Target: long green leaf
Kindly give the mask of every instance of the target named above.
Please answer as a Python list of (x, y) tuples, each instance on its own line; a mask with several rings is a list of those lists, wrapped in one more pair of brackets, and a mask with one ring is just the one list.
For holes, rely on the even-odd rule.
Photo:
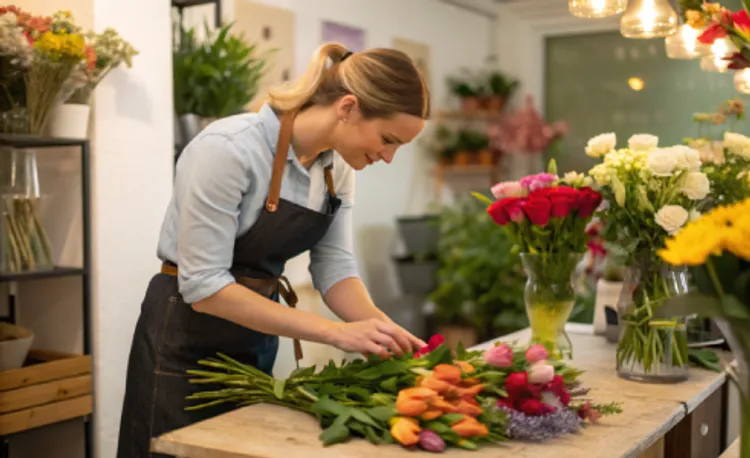
[(722, 304), (716, 297), (709, 296), (698, 292), (690, 292), (690, 293), (669, 298), (663, 304), (659, 309), (654, 312), (653, 318), (662, 318), (683, 316), (687, 316), (695, 314), (708, 318), (715, 318), (724, 316)]
[(750, 311), (747, 306), (738, 300), (737, 297), (731, 294), (722, 296), (721, 300), (724, 316), (730, 320), (750, 320)]
[(480, 201), (488, 205), (492, 205), (494, 202), (486, 196), (480, 193), (474, 191), (470, 194)]
[(325, 447), (327, 446), (346, 441), (349, 437), (350, 431), (348, 427), (343, 425), (332, 425), (321, 433), (319, 438)]
[(377, 422), (365, 412), (359, 409), (355, 408), (351, 408), (351, 413), (352, 417), (358, 421), (376, 428), (381, 429), (384, 427)]

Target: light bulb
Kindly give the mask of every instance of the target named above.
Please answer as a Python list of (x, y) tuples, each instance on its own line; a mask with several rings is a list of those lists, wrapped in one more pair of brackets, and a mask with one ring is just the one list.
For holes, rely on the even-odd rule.
[(694, 59), (707, 56), (711, 54), (711, 47), (696, 40), (702, 31), (692, 27), (688, 24), (682, 24), (676, 33), (665, 38), (665, 48), (668, 57), (674, 59)]
[(711, 53), (707, 56), (702, 58), (700, 64), (701, 69), (708, 72), (716, 72), (723, 73), (728, 70), (729, 61), (725, 60), (724, 58), (729, 56), (736, 51), (736, 48), (728, 38), (721, 38), (715, 40), (711, 47)]
[(667, 0), (630, 0), (626, 10), (621, 18), (620, 25), (620, 30), (622, 35), (627, 38), (651, 38), (666, 37), (673, 34), (677, 31), (678, 21), (678, 14), (671, 6)]
[(616, 15), (622, 13), (625, 9), (627, 5), (627, 0), (569, 0), (569, 10), (572, 15), (583, 18), (602, 18)]
[(735, 72), (734, 77), (734, 85), (736, 90), (741, 93), (746, 94), (750, 94), (750, 69), (746, 68)]

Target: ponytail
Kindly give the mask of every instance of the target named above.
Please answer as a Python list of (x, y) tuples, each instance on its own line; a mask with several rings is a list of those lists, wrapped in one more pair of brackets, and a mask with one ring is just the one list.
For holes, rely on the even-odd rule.
[(301, 108), (311, 100), (322, 84), (325, 79), (328, 68), (328, 60), (330, 59), (335, 63), (340, 62), (348, 52), (348, 48), (338, 43), (332, 42), (321, 45), (313, 55), (304, 74), (295, 81), (270, 90), (268, 96), (269, 105), (280, 112), (286, 112)]

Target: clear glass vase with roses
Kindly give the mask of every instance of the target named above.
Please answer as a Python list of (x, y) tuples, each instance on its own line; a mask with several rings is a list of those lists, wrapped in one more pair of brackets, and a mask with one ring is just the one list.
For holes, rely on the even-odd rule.
[(492, 194), (497, 200), (493, 202), (478, 194), (476, 196), (488, 202), (487, 212), (497, 224), (509, 233), (515, 244), (514, 249), (519, 251), (527, 277), (525, 292), (526, 308), (532, 334), (532, 343), (539, 343), (547, 349), (553, 358), (559, 359), (572, 356), (572, 346), (564, 328), (575, 303), (576, 293), (573, 280), (576, 269), (586, 249), (587, 237), (585, 229), (602, 200), (602, 196), (588, 185), (591, 179), (575, 172), (568, 173), (562, 179), (556, 175), (553, 161), (550, 167), (550, 172), (527, 176), (516, 182), (499, 183), (492, 188)]
[(686, 317), (654, 317), (668, 298), (686, 293), (689, 287), (687, 271), (683, 267), (666, 265), (655, 253), (664, 246), (666, 238), (679, 232), (689, 220), (699, 217), (697, 210), (709, 195), (711, 184), (701, 169), (700, 155), (695, 149), (682, 145), (659, 147), (657, 137), (646, 134), (633, 135), (628, 142), (628, 147), (617, 149), (615, 133), (600, 134), (588, 141), (586, 155), (603, 159), (590, 172), (608, 205), (601, 215), (605, 223), (604, 236), (612, 253), (620, 257), (627, 269), (624, 288), (618, 304), (620, 331), (616, 358), (618, 375), (625, 379), (656, 383), (674, 383), (687, 378), (688, 363)]

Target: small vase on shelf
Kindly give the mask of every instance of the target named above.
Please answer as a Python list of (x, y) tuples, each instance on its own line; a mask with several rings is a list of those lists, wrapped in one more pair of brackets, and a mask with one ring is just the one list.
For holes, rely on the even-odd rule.
[(575, 269), (582, 258), (583, 253), (547, 254), (541, 254), (521, 253), (521, 259), (528, 277), (525, 289), (525, 304), (532, 334), (531, 342), (544, 345), (552, 357), (557, 359), (572, 358), (572, 344), (565, 331), (565, 326), (570, 316), (576, 300), (576, 292), (574, 284)]
[(648, 253), (638, 257), (639, 261), (626, 270), (623, 289), (618, 304), (620, 332), (616, 356), (617, 372), (620, 377), (629, 380), (650, 383), (677, 383), (688, 379), (687, 317), (653, 318), (654, 314), (665, 302), (668, 298), (687, 293), (689, 289), (688, 272), (686, 268), (667, 265)]

